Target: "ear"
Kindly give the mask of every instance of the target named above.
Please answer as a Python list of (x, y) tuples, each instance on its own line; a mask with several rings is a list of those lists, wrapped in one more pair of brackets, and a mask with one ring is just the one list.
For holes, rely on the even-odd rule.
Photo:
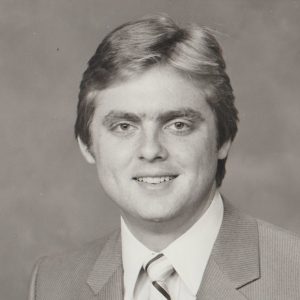
[(79, 138), (81, 137), (77, 137), (78, 144), (82, 154), (88, 163), (93, 164), (95, 163), (95, 159), (93, 155), (90, 151), (90, 150), (85, 143), (83, 143), (81, 139)]
[(224, 142), (222, 146), (219, 148), (218, 153), (218, 158), (221, 159), (225, 159), (228, 155), (231, 145), (231, 141), (229, 138), (228, 140)]

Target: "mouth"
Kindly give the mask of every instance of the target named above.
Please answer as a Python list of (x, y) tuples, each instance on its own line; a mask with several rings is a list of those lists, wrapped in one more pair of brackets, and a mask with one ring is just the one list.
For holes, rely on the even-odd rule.
[(133, 177), (134, 180), (138, 182), (150, 184), (154, 185), (164, 183), (169, 182), (173, 180), (179, 176), (177, 175), (168, 175), (164, 176), (145, 176)]

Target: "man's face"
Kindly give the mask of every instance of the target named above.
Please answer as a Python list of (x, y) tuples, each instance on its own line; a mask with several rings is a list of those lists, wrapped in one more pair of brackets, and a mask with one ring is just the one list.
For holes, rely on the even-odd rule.
[(213, 112), (203, 97), (199, 88), (192, 82), (181, 76), (174, 71), (165, 67), (156, 67), (133, 79), (119, 84), (100, 92), (97, 97), (95, 113), (91, 125), (92, 146), (90, 150), (94, 155), (100, 182), (109, 197), (115, 201), (125, 218), (140, 222), (145, 221), (163, 222), (173, 220), (183, 222), (200, 214), (215, 186), (214, 181), (218, 158), (222, 159), (227, 156), (229, 145), (217, 149), (216, 139), (217, 135), (216, 126)]

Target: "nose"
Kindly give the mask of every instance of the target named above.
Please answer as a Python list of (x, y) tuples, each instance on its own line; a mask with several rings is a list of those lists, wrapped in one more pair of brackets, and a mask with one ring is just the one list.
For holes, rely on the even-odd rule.
[(153, 129), (149, 129), (143, 131), (139, 148), (139, 159), (150, 162), (159, 161), (163, 161), (168, 158), (168, 153), (167, 149), (163, 143), (161, 139), (161, 137), (160, 132), (157, 131)]

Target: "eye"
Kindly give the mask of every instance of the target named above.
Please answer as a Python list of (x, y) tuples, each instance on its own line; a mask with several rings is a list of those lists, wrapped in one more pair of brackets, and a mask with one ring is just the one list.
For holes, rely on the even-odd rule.
[(187, 130), (190, 129), (191, 126), (185, 122), (181, 121), (177, 121), (175, 122), (174, 122), (168, 125), (167, 127), (174, 130), (181, 131)]
[(177, 130), (182, 130), (186, 127), (188, 126), (184, 123), (182, 122), (176, 122), (175, 121), (174, 126)]
[(127, 122), (119, 122), (121, 123), (114, 124), (111, 129), (114, 133), (122, 135), (128, 135), (133, 133), (137, 128), (137, 127)]
[(176, 134), (183, 134), (188, 133), (190, 132), (192, 128), (192, 124), (186, 121), (173, 121), (173, 122), (167, 125), (166, 128), (167, 129), (175, 133)]
[(119, 125), (119, 129), (123, 131), (125, 131), (129, 129), (130, 128), (130, 124), (126, 123), (122, 123), (117, 126), (118, 127)]

